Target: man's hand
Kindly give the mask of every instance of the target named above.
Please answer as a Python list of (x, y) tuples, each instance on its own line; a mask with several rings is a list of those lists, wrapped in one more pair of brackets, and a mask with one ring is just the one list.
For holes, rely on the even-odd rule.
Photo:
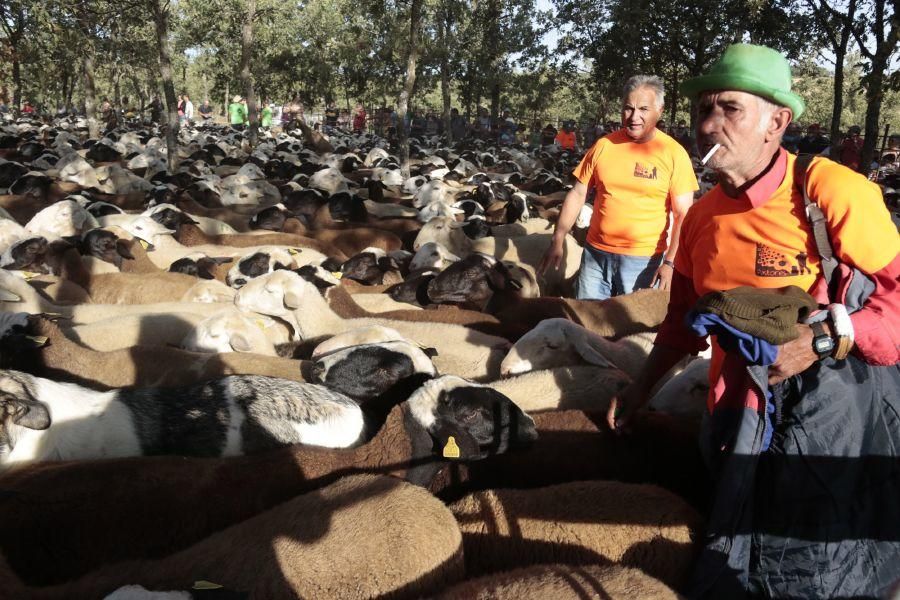
[(559, 268), (563, 256), (564, 236), (558, 236), (554, 234), (549, 247), (545, 252), (538, 267), (538, 273), (543, 275), (550, 266), (554, 270)]
[(671, 282), (674, 270), (674, 268), (662, 262), (655, 272), (650, 288), (658, 286), (660, 290), (669, 290), (671, 286)]
[(810, 326), (803, 324), (797, 324), (796, 327), (799, 334), (797, 338), (778, 347), (778, 355), (776, 361), (770, 366), (768, 384), (773, 385), (782, 381), (789, 377), (804, 371), (817, 361), (818, 357), (812, 346), (813, 333)]
[(611, 430), (618, 433), (627, 430), (632, 419), (635, 413), (645, 405), (648, 399), (646, 389), (639, 383), (632, 383), (620, 394), (612, 398), (607, 415), (607, 422)]

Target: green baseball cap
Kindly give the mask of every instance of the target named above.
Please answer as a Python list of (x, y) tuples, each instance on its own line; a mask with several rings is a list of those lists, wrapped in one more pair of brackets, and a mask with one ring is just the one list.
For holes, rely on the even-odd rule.
[(733, 44), (727, 48), (721, 58), (712, 66), (707, 74), (684, 81), (680, 86), (680, 92), (686, 96), (695, 99), (703, 92), (713, 90), (737, 90), (754, 94), (791, 109), (795, 120), (804, 112), (805, 104), (802, 98), (791, 91), (791, 69), (785, 57), (775, 50), (768, 47), (748, 44)]

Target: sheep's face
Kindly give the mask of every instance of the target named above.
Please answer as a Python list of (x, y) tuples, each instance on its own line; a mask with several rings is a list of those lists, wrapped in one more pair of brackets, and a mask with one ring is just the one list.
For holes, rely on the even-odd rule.
[(369, 285), (376, 285), (381, 283), (385, 272), (393, 268), (399, 268), (395, 261), (390, 257), (377, 255), (373, 252), (363, 252), (348, 259), (341, 267), (342, 277), (363, 283)]
[(289, 255), (281, 251), (272, 251), (265, 252), (261, 251), (241, 258), (229, 271), (226, 276), (226, 283), (236, 289), (242, 287), (250, 280), (281, 269), (289, 269), (293, 261)]
[(188, 350), (200, 352), (222, 353), (229, 352), (247, 352), (270, 356), (277, 356), (274, 347), (257, 324), (250, 318), (232, 309), (207, 318), (200, 322), (195, 329), (186, 336), (182, 343), (182, 347)]
[(429, 378), (437, 374), (430, 360), (419, 347), (405, 341), (393, 341), (351, 347), (338, 350), (319, 359), (312, 367), (312, 382), (323, 384), (330, 388), (357, 399), (369, 399), (383, 394), (400, 382), (418, 374)]
[(31, 378), (25, 374), (14, 371), (4, 371), (0, 376), (0, 457), (8, 452), (15, 446), (15, 427), (22, 427), (35, 430), (44, 430), (50, 427), (51, 419), (48, 408), (36, 398), (31, 388)]
[(471, 304), (480, 309), (493, 293), (492, 284), (490, 277), (502, 278), (494, 269), (494, 260), (482, 255), (474, 254), (449, 266), (435, 277), (427, 286), (427, 292), (429, 300), (436, 303), (444, 303)]
[(446, 267), (451, 263), (459, 260), (459, 257), (450, 252), (440, 244), (436, 242), (428, 242), (421, 246), (411, 260), (409, 266), (410, 271), (418, 271), (428, 269), (440, 270)]
[(249, 227), (252, 229), (261, 229), (273, 231), (278, 231), (282, 230), (288, 217), (292, 216), (290, 212), (282, 205), (276, 205), (264, 209), (253, 215), (249, 221)]
[(471, 245), (462, 228), (464, 224), (456, 221), (453, 217), (437, 217), (427, 222), (418, 233), (413, 245), (413, 250), (418, 251), (425, 243), (432, 242), (440, 244), (455, 254), (464, 254)]
[(276, 317), (292, 315), (293, 311), (301, 307), (304, 299), (310, 291), (317, 294), (314, 287), (292, 271), (280, 270), (251, 280), (239, 290), (235, 298), (235, 304), (242, 309)]
[(421, 222), (426, 223), (436, 218), (444, 218), (446, 217), (453, 218), (458, 214), (463, 214), (463, 210), (458, 208), (454, 208), (443, 201), (439, 200), (435, 200), (420, 210), (417, 219)]
[(478, 460), (494, 454), (501, 454), (513, 448), (523, 446), (538, 438), (533, 420), (507, 397), (491, 388), (472, 383), (458, 377), (445, 376), (427, 382), (409, 398), (408, 405), (413, 418), (427, 429), (435, 444), (435, 452), (449, 458), (457, 458), (463, 460)]
[(530, 216), (526, 197), (520, 193), (514, 193), (506, 204), (505, 217), (506, 223), (527, 222)]
[(44, 265), (44, 261), (48, 248), (48, 242), (44, 237), (36, 236), (21, 240), (13, 244), (5, 251), (0, 259), (0, 267), (9, 270), (29, 270), (42, 273), (49, 272)]
[(549, 319), (541, 322), (534, 328), (521, 337), (513, 346), (501, 363), (501, 375), (507, 376), (572, 364), (578, 364), (582, 362), (574, 348), (566, 329), (566, 319)]
[(87, 232), (83, 235), (81, 247), (80, 249), (82, 253), (99, 259), (114, 265), (118, 268), (121, 268), (123, 259), (135, 260), (128, 243), (118, 238), (115, 234), (110, 231), (99, 229), (94, 229)]

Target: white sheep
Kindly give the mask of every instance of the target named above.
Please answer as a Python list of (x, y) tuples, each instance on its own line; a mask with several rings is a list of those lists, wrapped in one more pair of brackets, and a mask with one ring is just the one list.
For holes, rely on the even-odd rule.
[(440, 353), (433, 361), (442, 373), (453, 374), (473, 379), (496, 379), (499, 375), (499, 362), (509, 345), (507, 340), (458, 325), (399, 321), (373, 318), (343, 319), (334, 313), (313, 285), (291, 271), (280, 270), (265, 276), (250, 280), (238, 293), (234, 303), (240, 308), (287, 320), (304, 340), (333, 335), (367, 325), (383, 325), (394, 329), (407, 339), (425, 347), (438, 348)]
[(345, 448), (364, 441), (365, 425), (361, 409), (356, 402), (324, 386), (255, 375), (236, 375), (181, 387), (167, 388), (118, 389), (101, 392), (8, 369), (0, 375), (1, 405), (13, 418), (4, 422), (0, 442), (0, 469), (7, 469), (35, 462), (170, 454), (205, 456), (233, 456), (260, 452), (287, 445), (300, 443), (332, 448)]
[(79, 235), (88, 230), (99, 226), (97, 220), (74, 200), (62, 200), (47, 207), (38, 212), (24, 227), (28, 231), (43, 236), (51, 240), (63, 237), (70, 237)]

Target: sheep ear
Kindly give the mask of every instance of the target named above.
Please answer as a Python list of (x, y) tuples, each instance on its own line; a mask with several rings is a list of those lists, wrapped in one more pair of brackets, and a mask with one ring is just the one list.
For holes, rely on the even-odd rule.
[(398, 270), (400, 269), (400, 267), (396, 260), (392, 257), (388, 256), (384, 256), (377, 260), (378, 268), (383, 271)]
[(8, 413), (12, 418), (12, 422), (23, 427), (35, 430), (44, 430), (50, 427), (51, 421), (49, 412), (44, 404), (35, 401), (15, 399), (7, 403), (6, 409)]
[(574, 345), (576, 350), (585, 361), (596, 366), (615, 368), (616, 365), (605, 355), (604, 351), (600, 349), (596, 343), (585, 335), (577, 337)]
[(243, 333), (233, 333), (229, 338), (230, 345), (235, 352), (250, 352), (252, 349), (251, 343)]
[(135, 258), (131, 251), (129, 242), (122, 240), (117, 240), (115, 244), (116, 248), (116, 253), (123, 258), (131, 260), (134, 260)]
[(293, 291), (285, 291), (284, 296), (283, 302), (285, 307), (292, 310), (300, 308), (301, 304), (301, 299), (299, 294)]

